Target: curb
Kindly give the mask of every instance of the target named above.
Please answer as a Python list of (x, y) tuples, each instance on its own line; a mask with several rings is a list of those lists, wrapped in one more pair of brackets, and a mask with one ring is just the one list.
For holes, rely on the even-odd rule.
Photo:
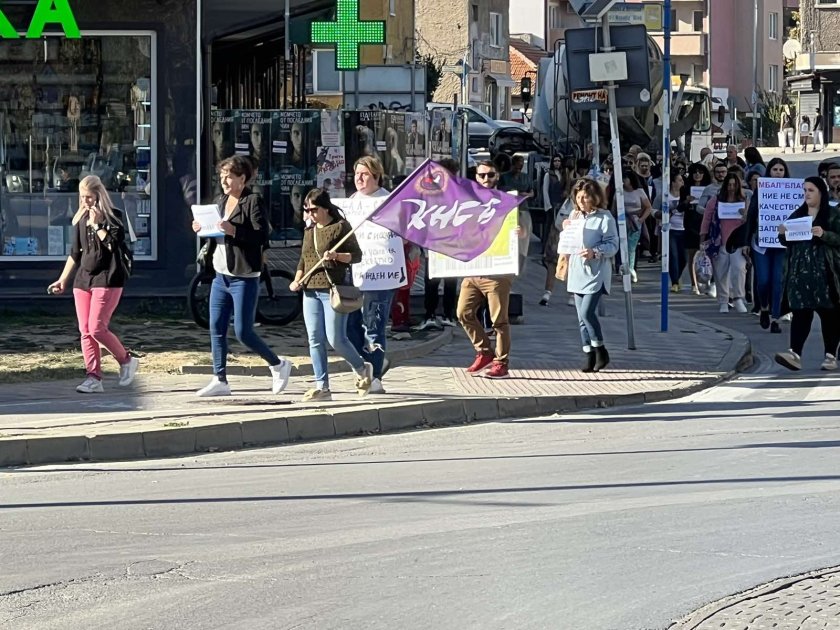
[[(317, 409), (304, 415), (283, 418), (266, 416), (242, 421), (217, 423), (203, 426), (162, 428), (128, 433), (0, 440), (0, 467), (52, 464), (79, 461), (110, 461), (155, 458), (280, 445), (290, 443), (386, 433), (406, 430), (453, 426), (623, 406), (665, 401), (684, 397), (715, 386), (737, 374), (740, 367), (752, 365), (751, 345), (746, 337), (733, 331), (733, 345), (723, 359), (730, 358), (736, 367), (712, 380), (679, 390), (663, 390), (645, 393), (577, 397), (561, 396), (434, 399), (425, 401), (398, 403), (380, 408), (366, 405), (337, 409)], [(735, 346), (739, 336), (744, 340)]]
[[(450, 343), (453, 335), (453, 328), (446, 328), (438, 334), (428, 339), (405, 348), (385, 352), (392, 367), (409, 360), (425, 356)], [(264, 365), (254, 366), (228, 365), (226, 371), (228, 375), (237, 376), (265, 376), (266, 370)], [(180, 373), (187, 375), (213, 375), (213, 369), (212, 365), (185, 365), (180, 367)], [(330, 373), (350, 372), (350, 366), (342, 359), (338, 357), (330, 357), (329, 362)], [(313, 376), (313, 365), (309, 362), (298, 365), (293, 364), (291, 376)]]
[(748, 370), (754, 363), (754, 357), (750, 339), (744, 334), (731, 328), (688, 315), (679, 312), (678, 317), (683, 318), (689, 322), (705, 326), (727, 334), (731, 338), (732, 342), (729, 349), (723, 356), (719, 362), (718, 366), (734, 365), (735, 367), (727, 373), (723, 380), (727, 380), (736, 374)]
[(840, 567), (835, 566), (816, 570), (794, 576), (779, 578), (770, 582), (752, 588), (734, 595), (728, 596), (702, 607), (668, 626), (668, 630), (696, 630), (699, 625), (707, 621), (716, 614), (724, 611), (728, 608), (743, 602), (761, 597), (787, 588), (795, 584), (806, 580), (828, 576), (840, 573)]

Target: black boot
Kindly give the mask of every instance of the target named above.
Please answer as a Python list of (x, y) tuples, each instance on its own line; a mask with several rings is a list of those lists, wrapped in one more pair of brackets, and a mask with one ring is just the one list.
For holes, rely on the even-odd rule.
[(581, 368), (582, 372), (589, 373), (595, 371), (596, 359), (596, 355), (595, 351), (591, 350), (589, 352), (585, 352), (586, 357), (583, 364)]
[(607, 350), (604, 346), (600, 346), (595, 348), (595, 361), (593, 371), (598, 372), (606, 367), (610, 363), (610, 358)]

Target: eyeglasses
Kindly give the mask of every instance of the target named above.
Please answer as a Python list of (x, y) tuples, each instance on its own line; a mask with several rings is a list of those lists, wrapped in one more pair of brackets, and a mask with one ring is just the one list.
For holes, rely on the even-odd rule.
[(485, 173), (476, 173), (476, 177), (480, 179), (494, 179), (498, 176), (496, 172), (487, 172)]

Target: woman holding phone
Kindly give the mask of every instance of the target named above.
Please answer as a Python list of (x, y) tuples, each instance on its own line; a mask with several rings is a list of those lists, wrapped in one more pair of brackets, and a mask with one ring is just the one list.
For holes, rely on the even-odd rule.
[(127, 277), (120, 259), (120, 248), (126, 236), (122, 213), (113, 204), (105, 187), (98, 176), (90, 175), (81, 180), (79, 187), (79, 208), (72, 220), (72, 241), (71, 250), (59, 279), (47, 287), (50, 294), (62, 294), (66, 289), (70, 277), (77, 268), (73, 285), (73, 293), (87, 378), (75, 389), (81, 393), (103, 393), (100, 345), (104, 346), (120, 365), (119, 386), (129, 386), (133, 380), (140, 362), (128, 352), (114, 333), (109, 330), (110, 320), (119, 303)]

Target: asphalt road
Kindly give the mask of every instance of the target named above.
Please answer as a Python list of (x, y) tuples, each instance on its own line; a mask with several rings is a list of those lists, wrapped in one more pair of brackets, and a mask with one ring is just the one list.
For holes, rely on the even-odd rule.
[(0, 471), (0, 627), (18, 630), (145, 628), (489, 629), (534, 628), (589, 630), (667, 628), (671, 621), (708, 602), (780, 576), (840, 564), (839, 373), (819, 373), (819, 338), (810, 341), (802, 374), (787, 373), (766, 358), (785, 343), (785, 336), (762, 332), (751, 315), (715, 315), (712, 301), (685, 295), (673, 306), (751, 333), (758, 352), (757, 372), (681, 401), (601, 412), (141, 463), (62, 466)]

